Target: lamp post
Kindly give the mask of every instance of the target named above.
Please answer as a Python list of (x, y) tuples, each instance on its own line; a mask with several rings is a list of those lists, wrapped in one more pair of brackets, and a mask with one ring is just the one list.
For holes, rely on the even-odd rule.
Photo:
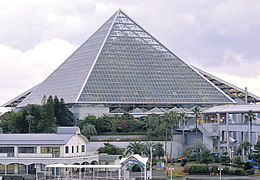
[(220, 172), (220, 180), (221, 180), (221, 170), (222, 172), (223, 168), (218, 168), (218, 169)]
[(150, 150), (151, 161), (150, 164), (150, 179), (152, 179), (152, 145), (151, 143)]
[(172, 170), (173, 172), (174, 168), (169, 168), (171, 171), (171, 180), (173, 179)]

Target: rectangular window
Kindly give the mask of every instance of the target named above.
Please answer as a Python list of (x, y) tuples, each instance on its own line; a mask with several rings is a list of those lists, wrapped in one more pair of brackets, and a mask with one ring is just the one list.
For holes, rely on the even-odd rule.
[(79, 146), (77, 144), (77, 154), (79, 151)]
[(37, 153), (37, 148), (35, 147), (18, 147), (18, 153)]
[(72, 153), (74, 153), (74, 146), (72, 146)]
[(82, 152), (85, 152), (85, 145), (82, 145), (81, 148)]
[(65, 153), (69, 153), (69, 147), (67, 146), (65, 146)]
[(51, 147), (41, 147), (41, 153), (45, 153), (44, 154), (48, 153), (52, 153), (53, 152), (53, 148)]
[(14, 147), (0, 147), (0, 153), (14, 153)]

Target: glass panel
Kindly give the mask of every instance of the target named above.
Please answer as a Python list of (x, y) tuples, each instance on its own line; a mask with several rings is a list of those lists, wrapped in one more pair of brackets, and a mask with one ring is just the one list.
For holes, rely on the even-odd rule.
[(231, 102), (230, 99), (223, 94), (199, 74), (196, 72), (175, 55), (123, 13), (121, 11), (114, 24), (106, 42), (100, 54), (88, 80), (80, 96), (79, 101), (102, 102), (119, 102), (164, 103), (181, 103), (185, 102), (192, 103), (220, 103)]

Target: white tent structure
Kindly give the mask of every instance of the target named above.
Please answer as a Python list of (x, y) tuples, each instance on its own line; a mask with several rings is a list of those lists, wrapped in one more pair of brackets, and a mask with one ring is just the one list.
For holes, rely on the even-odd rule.
[[(95, 172), (99, 173), (98, 172), (99, 169), (104, 168), (110, 171), (111, 173), (111, 169), (118, 169), (118, 179), (121, 179), (121, 174), (120, 169), (121, 171), (121, 165), (72, 165), (59, 164), (55, 164), (51, 165), (47, 165), (45, 168), (45, 175), (44, 173), (45, 179), (51, 179), (51, 173), (50, 169), (53, 168), (54, 168), (54, 178), (60, 179), (65, 178), (66, 180), (69, 176), (71, 180), (72, 179), (84, 179), (86, 174), (85, 173), (87, 169), (91, 170), (92, 168), (92, 175), (94, 180), (95, 178)], [(75, 177), (75, 173), (74, 175), (72, 169), (77, 169), (79, 173)], [(59, 171), (58, 175), (57, 176), (56, 170), (58, 167)], [(106, 173), (106, 177), (108, 180), (108, 173)], [(82, 173), (82, 169), (84, 169), (85, 170), (83, 174)]]
[[(102, 177), (102, 179), (121, 179), (121, 174), (123, 171), (123, 179), (129, 178), (126, 175), (129, 170), (133, 165), (137, 165), (140, 167), (141, 171), (141, 177), (142, 179), (142, 174), (144, 174), (143, 178), (146, 180), (147, 176), (147, 166), (148, 158), (144, 158), (137, 154), (124, 158), (123, 157), (118, 165), (76, 165), (54, 164), (45, 166), (44, 180), (45, 179), (68, 179), (66, 178), (75, 179), (86, 179), (86, 172), (91, 173), (92, 171), (92, 178), (94, 179), (98, 179), (98, 175), (99, 169), (106, 169), (106, 177)], [(111, 174), (112, 169), (113, 170), (118, 170), (118, 176), (113, 178)], [(55, 170), (54, 171), (54, 175), (51, 176), (51, 169)], [(72, 173), (74, 172), (72, 171), (76, 169), (76, 175)], [(108, 177), (108, 170), (110, 173), (110, 177)], [(82, 172), (83, 168), (84, 170), (83, 175)], [(36, 175), (36, 180), (37, 178), (37, 173)], [(96, 178), (95, 176), (96, 173)]]

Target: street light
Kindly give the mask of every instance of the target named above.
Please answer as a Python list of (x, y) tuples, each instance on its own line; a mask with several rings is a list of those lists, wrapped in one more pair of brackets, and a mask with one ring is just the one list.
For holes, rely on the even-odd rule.
[(218, 169), (220, 172), (220, 180), (221, 180), (221, 170), (222, 172), (223, 168), (218, 168)]
[(173, 179), (172, 170), (173, 172), (174, 168), (169, 168), (171, 171), (171, 180)]
[(150, 149), (151, 160), (150, 165), (150, 179), (152, 179), (152, 158), (153, 156), (152, 151), (154, 150), (152, 146), (152, 142), (151, 144)]

